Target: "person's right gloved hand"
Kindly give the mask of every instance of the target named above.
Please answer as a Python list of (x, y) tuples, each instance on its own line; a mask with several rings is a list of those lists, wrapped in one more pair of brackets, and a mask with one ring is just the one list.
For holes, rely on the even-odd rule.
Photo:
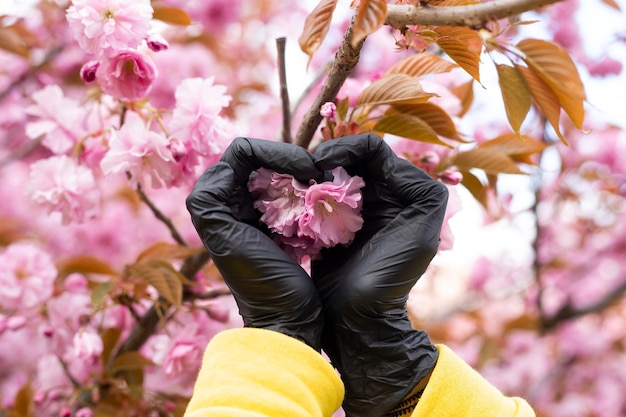
[(433, 368), (439, 354), (425, 332), (413, 329), (406, 310), (406, 303), (409, 291), (424, 272), (437, 251), (447, 202), (448, 192), (445, 186), (408, 161), (398, 157), (378, 135), (365, 134), (345, 137), (325, 142), (318, 147), (315, 153), (316, 163), (321, 170), (330, 170), (340, 165), (351, 175), (361, 176), (364, 180), (362, 213), (365, 224), (348, 247), (339, 246), (321, 251), (321, 259), (312, 262), (312, 276), (322, 300), (325, 319), (322, 347), (338, 370), (346, 387), (346, 395), (343, 406), (347, 416), (378, 417), (393, 409)]
[(255, 211), (247, 186), (251, 172), (262, 167), (288, 174), (305, 183), (310, 179), (320, 179), (323, 173), (315, 166), (312, 155), (299, 146), (265, 140), (241, 138), (235, 139), (223, 155), (220, 161), (207, 169), (197, 181), (186, 202), (194, 225), (203, 243), (233, 294), (246, 327), (251, 327), (275, 330), (300, 340), (319, 351), (322, 326), (321, 302), (311, 279), (305, 271), (274, 243), (259, 222), (259, 213)]

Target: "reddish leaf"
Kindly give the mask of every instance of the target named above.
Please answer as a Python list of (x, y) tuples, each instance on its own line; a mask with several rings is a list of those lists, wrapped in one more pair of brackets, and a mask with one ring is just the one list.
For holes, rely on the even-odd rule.
[(374, 129), (375, 130), (418, 141), (450, 147), (446, 143), (441, 141), (434, 130), (424, 121), (418, 117), (413, 115), (390, 110), (375, 124)]
[(553, 128), (557, 135), (564, 144), (568, 145), (568, 143), (560, 131), (560, 108), (559, 101), (550, 87), (535, 73), (531, 70), (523, 66), (515, 65), (516, 68), (520, 73), (524, 79), (528, 87), (532, 97), (540, 111), (541, 111)]
[(134, 264), (128, 267), (128, 276), (135, 277), (142, 279), (146, 283), (152, 286), (157, 290), (158, 294), (173, 305), (178, 306), (182, 305), (182, 288), (183, 282), (186, 278), (173, 268), (167, 261), (156, 259), (151, 260)]
[(530, 109), (531, 105), (531, 96), (527, 86), (519, 71), (513, 67), (506, 65), (498, 64), (496, 66), (499, 84), (505, 108), (508, 121), (516, 134), (520, 136), (520, 128)]
[(72, 273), (80, 273), (85, 275), (92, 274), (108, 275), (113, 276), (117, 276), (120, 274), (112, 268), (107, 262), (92, 256), (86, 255), (84, 256), (78, 256), (59, 262), (57, 267), (59, 279), (62, 279)]
[(438, 135), (461, 142), (465, 142), (460, 136), (452, 119), (441, 107), (431, 103), (418, 103), (420, 104), (403, 105), (393, 106), (396, 111), (416, 117), (423, 121)]
[(451, 159), (451, 163), (457, 167), (461, 171), (468, 171), (473, 168), (481, 169), (488, 174), (498, 174), (502, 173), (511, 174), (522, 174), (515, 162), (506, 154), (495, 149), (490, 149), (487, 147), (478, 147), (473, 149), (455, 154)]
[(517, 48), (525, 54), (525, 62), (553, 91), (560, 105), (578, 129), (582, 129), (584, 117), (584, 110), (583, 103), (586, 98), (584, 87), (574, 63), (566, 50), (556, 44), (542, 40), (532, 39), (526, 39), (516, 44)]
[(412, 55), (392, 65), (386, 72), (385, 74), (400, 73), (415, 77), (419, 77), (430, 74), (434, 74), (448, 72), (457, 67), (457, 65), (431, 53), (425, 52), (413, 55)]
[(487, 209), (488, 205), (487, 190), (487, 186), (480, 181), (475, 175), (468, 171), (461, 171), (463, 178), (461, 183), (483, 207)]
[(478, 32), (472, 29), (464, 27), (438, 27), (434, 29), (440, 37), (436, 40), (436, 44), (454, 61), (476, 80), (480, 82), (479, 68), (480, 58), (482, 51), (482, 41)]
[(356, 47), (360, 41), (383, 26), (387, 15), (387, 0), (360, 0), (358, 8), (351, 42), (353, 47)]
[(481, 143), (479, 147), (484, 148), (488, 148), (497, 150), (511, 157), (514, 161), (531, 164), (536, 163), (529, 157), (532, 155), (538, 154), (544, 151), (548, 145), (529, 136), (522, 134), (520, 138), (515, 134), (505, 134)]
[(470, 107), (473, 102), (474, 97), (473, 90), (473, 86), (474, 80), (470, 79), (469, 81), (459, 85), (451, 89), (451, 92), (460, 99), (461, 103), (461, 111), (458, 116), (461, 117), (466, 114)]
[(621, 11), (621, 9), (617, 2), (614, 0), (603, 0), (601, 1), (610, 7), (614, 8), (616, 10)]
[(303, 31), (298, 40), (301, 50), (309, 56), (309, 62), (323, 41), (329, 29), (331, 22), (333, 13), (336, 7), (337, 0), (322, 0), (307, 17), (305, 21)]
[(192, 248), (180, 245), (168, 243), (169, 242), (157, 242), (152, 245), (141, 252), (137, 259), (138, 262), (154, 259), (183, 259), (205, 250), (201, 247)]
[(425, 102), (436, 94), (424, 92), (419, 81), (413, 77), (403, 74), (390, 74), (382, 77), (364, 89), (359, 96), (357, 100), (357, 106), (402, 103), (406, 104), (411, 103), (421, 103)]

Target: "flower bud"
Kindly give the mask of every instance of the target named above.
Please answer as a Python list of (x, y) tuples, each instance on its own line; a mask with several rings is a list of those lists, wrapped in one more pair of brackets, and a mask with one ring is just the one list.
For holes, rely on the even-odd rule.
[(100, 64), (98, 61), (89, 61), (83, 65), (80, 71), (80, 75), (82, 80), (86, 83), (93, 83), (96, 79), (96, 72)]

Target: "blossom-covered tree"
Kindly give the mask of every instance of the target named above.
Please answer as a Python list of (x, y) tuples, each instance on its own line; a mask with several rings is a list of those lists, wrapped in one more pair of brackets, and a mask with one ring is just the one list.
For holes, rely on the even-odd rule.
[[(625, 35), (616, 31), (611, 45), (584, 42), (611, 16), (623, 16), (618, 0), (535, 0), (323, 1), (301, 4), (286, 1), (76, 0), (36, 0), (0, 6), (0, 188), (4, 200), (0, 207), (0, 416), (178, 416), (184, 411), (206, 344), (219, 330), (242, 325), (233, 300), (191, 225), (184, 202), (196, 178), (219, 157), (236, 135), (291, 142), (313, 151), (320, 142), (355, 133), (372, 132), (383, 136), (398, 153), (450, 187), (451, 197), (439, 255), (411, 294), (408, 308), (415, 326), (426, 329), (435, 341), (448, 343), (503, 391), (528, 398), (540, 416), (616, 416), (625, 414), (626, 356), (623, 342), (626, 282), (622, 272), (626, 232), (624, 128), (588, 103), (589, 90), (601, 82), (619, 88)], [(322, 245), (347, 244), (360, 225), (359, 178), (335, 172), (333, 181), (305, 184), (261, 169), (249, 184), (258, 212), (290, 254), (306, 262)], [(602, 13), (603, 19), (581, 15), (582, 10)]]

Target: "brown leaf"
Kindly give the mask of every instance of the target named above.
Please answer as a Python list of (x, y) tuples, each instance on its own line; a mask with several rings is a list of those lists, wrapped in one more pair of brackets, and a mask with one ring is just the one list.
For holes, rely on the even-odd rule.
[(146, 366), (153, 366), (154, 362), (144, 356), (140, 353), (136, 351), (129, 351), (121, 354), (115, 358), (111, 366), (112, 373), (127, 370), (141, 369)]
[(332, 16), (337, 4), (337, 0), (322, 0), (307, 17), (304, 24), (303, 31), (298, 40), (301, 50), (309, 56), (309, 62), (323, 41), (330, 27)]
[(105, 261), (95, 257), (87, 255), (78, 256), (62, 261), (57, 264), (58, 275), (59, 279), (63, 279), (72, 273), (80, 273), (85, 275), (92, 274), (108, 275), (113, 276), (118, 276), (119, 274), (114, 268)]
[(396, 111), (416, 117), (423, 121), (438, 135), (461, 142), (467, 142), (461, 138), (452, 119), (445, 110), (435, 104), (429, 103), (419, 103), (417, 104), (393, 106)]
[(461, 103), (461, 111), (458, 116), (461, 117), (466, 114), (470, 107), (473, 102), (474, 97), (473, 90), (473, 86), (474, 80), (470, 79), (469, 81), (452, 88), (451, 92), (460, 99)]
[(620, 7), (616, 1), (614, 0), (602, 0), (603, 4), (604, 3), (610, 7), (614, 8), (616, 10), (621, 11)]
[(180, 245), (168, 243), (169, 242), (156, 242), (140, 253), (136, 262), (140, 262), (152, 259), (183, 259), (205, 250), (201, 247), (192, 248)]
[(475, 175), (468, 171), (460, 171), (463, 176), (461, 183), (483, 207), (487, 209), (488, 205), (487, 190), (487, 186), (480, 181)]
[(387, 0), (361, 0), (358, 7), (351, 44), (354, 49), (360, 41), (383, 26), (387, 15)]
[(168, 23), (176, 25), (187, 26), (191, 24), (192, 20), (190, 16), (183, 10), (179, 8), (173, 7), (161, 6), (152, 7), (154, 11), (153, 18)]
[(29, 55), (29, 46), (14, 27), (11, 26), (7, 27), (0, 27), (0, 48), (8, 52), (27, 58)]
[(103, 344), (103, 349), (101, 355), (102, 363), (107, 364), (109, 360), (111, 354), (113, 350), (117, 344), (121, 336), (122, 329), (118, 327), (108, 327), (101, 331), (100, 336), (102, 340)]
[(549, 146), (543, 142), (526, 135), (521, 135), (521, 141), (516, 134), (509, 133), (501, 135), (493, 139), (481, 143), (479, 147), (484, 148), (488, 148), (497, 150), (511, 157), (514, 161), (523, 163), (534, 164), (535, 162), (529, 158), (531, 156), (542, 152)]
[(441, 141), (434, 130), (424, 121), (418, 117), (410, 114), (402, 113), (391, 109), (385, 113), (381, 119), (375, 124), (374, 129), (375, 130), (418, 141), (450, 147), (445, 142)]
[(436, 40), (436, 44), (454, 61), (477, 81), (480, 81), (479, 69), (480, 57), (482, 50), (482, 41), (478, 32), (472, 29), (464, 27), (438, 27), (434, 29), (440, 37)]
[(497, 63), (496, 67), (498, 76), (498, 80), (503, 99), (504, 104), (508, 121), (516, 134), (520, 136), (520, 128), (527, 115), (530, 110), (531, 104), (531, 96), (524, 80), (518, 70), (510, 66)]
[(566, 50), (554, 43), (542, 40), (532, 39), (525, 39), (516, 44), (517, 48), (525, 54), (525, 61), (530, 69), (534, 71), (553, 91), (563, 109), (578, 129), (582, 129), (584, 118), (584, 110), (583, 103), (586, 98), (584, 87), (574, 63)]
[(451, 159), (451, 163), (457, 167), (461, 171), (468, 171), (473, 168), (481, 169), (488, 174), (498, 174), (502, 173), (511, 174), (522, 174), (515, 162), (506, 154), (495, 149), (478, 147), (473, 149), (455, 154)]
[(156, 289), (160, 296), (175, 306), (180, 306), (182, 303), (182, 281), (179, 276), (180, 275), (167, 261), (156, 259), (151, 260), (134, 264), (128, 267), (128, 272), (129, 276), (139, 278)]
[(432, 53), (424, 52), (422, 53), (414, 54), (394, 64), (387, 70), (385, 74), (400, 73), (415, 77), (419, 77), (430, 74), (434, 74), (448, 72), (457, 67), (457, 65), (438, 56)]
[(532, 97), (540, 111), (541, 111), (553, 128), (560, 140), (566, 145), (568, 145), (567, 141), (563, 136), (560, 130), (560, 107), (559, 102), (553, 91), (536, 73), (529, 69), (519, 65), (514, 65), (524, 79), (528, 87)]
[(389, 104), (396, 103), (400, 104), (417, 103), (423, 103), (437, 94), (424, 92), (419, 81), (413, 77), (403, 74), (390, 74), (380, 78), (364, 89), (359, 96), (357, 100), (357, 106)]

